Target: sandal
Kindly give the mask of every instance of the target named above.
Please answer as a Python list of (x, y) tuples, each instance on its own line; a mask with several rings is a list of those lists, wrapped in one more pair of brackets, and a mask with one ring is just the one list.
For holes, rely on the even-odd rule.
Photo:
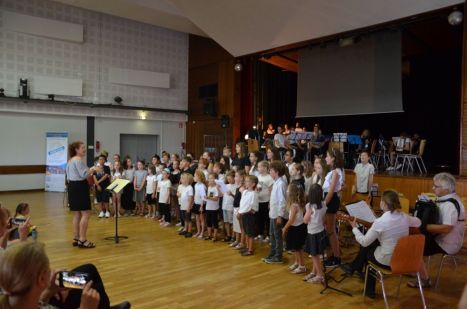
[(307, 280), (311, 279), (317, 275), (312, 272), (311, 272), (303, 278), (303, 281), (309, 281)]
[(243, 256), (249, 256), (254, 255), (254, 252), (252, 251), (245, 251), (240, 254)]
[(91, 242), (90, 242), (87, 240), (83, 241), (78, 241), (78, 247), (81, 248), (95, 248), (95, 244)]
[(72, 246), (75, 247), (79, 245), (79, 239), (75, 238), (73, 238)]

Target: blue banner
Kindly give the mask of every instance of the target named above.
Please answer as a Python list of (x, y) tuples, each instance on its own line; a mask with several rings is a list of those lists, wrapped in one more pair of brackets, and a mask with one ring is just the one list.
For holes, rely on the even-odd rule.
[(46, 132), (46, 168), (45, 187), (45, 191), (61, 192), (65, 192), (65, 171), (67, 162), (68, 152), (67, 154), (68, 136), (68, 132)]

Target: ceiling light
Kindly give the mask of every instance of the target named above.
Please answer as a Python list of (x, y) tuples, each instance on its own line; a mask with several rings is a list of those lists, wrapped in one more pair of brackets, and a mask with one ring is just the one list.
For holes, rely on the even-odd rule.
[(240, 61), (239, 59), (236, 64), (234, 66), (234, 70), (237, 72), (239, 72), (243, 70), (243, 66)]
[(463, 14), (461, 11), (457, 10), (456, 10), (452, 12), (448, 15), (448, 21), (450, 25), (455, 26), (456, 26), (462, 23), (463, 19)]

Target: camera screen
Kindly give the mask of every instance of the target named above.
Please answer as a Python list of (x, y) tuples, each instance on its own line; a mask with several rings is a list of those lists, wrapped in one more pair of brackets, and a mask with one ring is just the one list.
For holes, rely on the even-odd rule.
[(61, 275), (61, 282), (63, 287), (73, 289), (83, 289), (85, 285), (88, 281), (88, 274), (84, 273), (72, 272), (62, 272)]

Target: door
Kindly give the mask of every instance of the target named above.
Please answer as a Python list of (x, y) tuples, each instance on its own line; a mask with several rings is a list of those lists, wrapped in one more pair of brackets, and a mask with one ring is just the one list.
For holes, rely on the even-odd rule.
[(130, 134), (120, 134), (120, 152), (122, 159), (129, 154), (135, 164), (137, 160), (143, 160), (147, 163), (151, 163), (152, 156), (159, 153), (159, 139), (158, 135), (152, 135)]

